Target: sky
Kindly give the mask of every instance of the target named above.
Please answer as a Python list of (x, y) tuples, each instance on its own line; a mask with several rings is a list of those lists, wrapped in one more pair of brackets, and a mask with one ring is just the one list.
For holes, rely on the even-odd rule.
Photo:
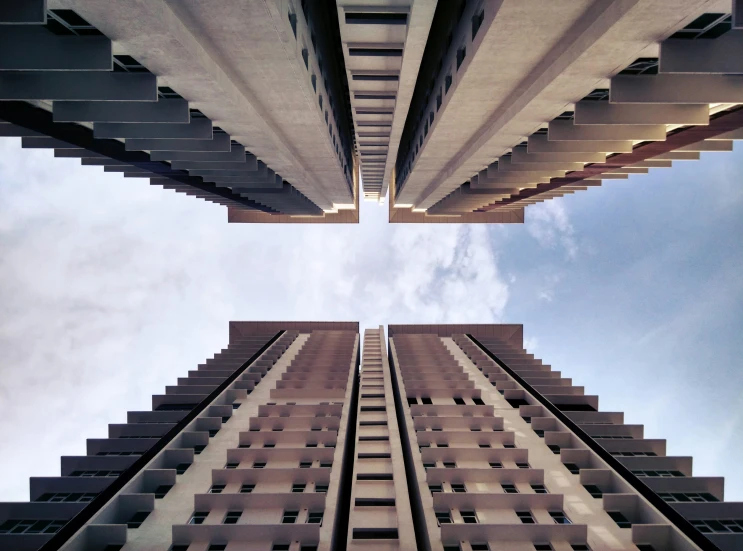
[(527, 349), (599, 398), (602, 411), (624, 411), (627, 423), (644, 424), (646, 438), (667, 438), (667, 455), (693, 455), (695, 475), (726, 477), (726, 500), (743, 500), (743, 369), (743, 248), (740, 243), (743, 232), (743, 143), (732, 153), (706, 153), (700, 161), (680, 162), (672, 169), (659, 169), (528, 208), (524, 225), (389, 225), (386, 206), (362, 202), (360, 225), (267, 225), (227, 224), (225, 208), (150, 185), (146, 179), (127, 179), (71, 159), (53, 158), (53, 151), (21, 149), (18, 138), (0, 139), (0, 430), (3, 437), (0, 471), (0, 501), (28, 500), (28, 477), (59, 475), (60, 456), (85, 454), (85, 438), (106, 438), (108, 423), (125, 423), (127, 410), (150, 410), (151, 397), (228, 343), (228, 320), (351, 320), (369, 328), (392, 323), (523, 323)]

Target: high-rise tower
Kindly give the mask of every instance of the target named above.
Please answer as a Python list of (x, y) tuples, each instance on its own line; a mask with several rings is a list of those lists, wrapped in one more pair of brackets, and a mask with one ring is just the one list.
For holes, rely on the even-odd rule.
[(31, 479), (31, 503), (0, 503), (0, 548), (17, 550), (114, 551), (308, 551), (312, 550), (561, 551), (737, 551), (743, 547), (743, 506), (724, 500), (722, 478), (693, 476), (691, 457), (666, 457), (664, 440), (644, 439), (642, 426), (624, 424), (622, 413), (600, 411), (598, 399), (524, 350), (520, 325), (390, 325), (386, 347), (382, 328), (365, 331), (362, 355), (357, 323), (299, 322), (232, 322), (228, 347), (153, 400), (153, 411), (129, 413), (127, 424), (110, 426), (109, 438), (88, 440), (88, 456), (62, 458), (62, 476)]

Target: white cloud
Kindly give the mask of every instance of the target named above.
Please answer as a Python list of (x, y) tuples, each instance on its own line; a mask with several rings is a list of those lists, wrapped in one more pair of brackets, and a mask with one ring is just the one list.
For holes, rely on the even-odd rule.
[(543, 247), (552, 249), (560, 247), (564, 250), (567, 257), (571, 259), (575, 258), (578, 252), (578, 246), (575, 240), (573, 227), (566, 212), (563, 200), (558, 198), (531, 206), (527, 209), (525, 223), (528, 231)]
[(149, 185), (145, 179), (127, 179), (94, 167), (81, 167), (78, 160), (53, 158), (51, 151), (21, 150), (17, 139), (0, 140), (0, 302), (0, 346), (3, 356), (0, 396), (4, 414), (0, 420), (5, 452), (0, 460), (3, 471), (15, 473), (0, 483), (0, 500), (27, 500), (28, 476), (59, 475), (59, 456), (85, 453), (84, 438), (106, 437), (108, 423), (124, 422), (126, 410), (151, 408), (151, 397), (226, 344), (228, 320), (295, 319), (358, 320), (366, 327), (389, 323), (498, 322), (508, 299), (508, 285), (501, 276), (484, 226), (387, 224), (387, 207), (363, 203), (362, 224), (345, 226), (228, 225), (224, 208)]

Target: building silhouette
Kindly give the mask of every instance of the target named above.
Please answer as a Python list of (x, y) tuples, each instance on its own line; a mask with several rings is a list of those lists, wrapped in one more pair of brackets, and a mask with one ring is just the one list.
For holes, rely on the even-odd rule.
[(664, 440), (643, 438), (643, 426), (624, 424), (622, 412), (601, 411), (598, 399), (523, 349), (521, 325), (393, 325), (365, 331), (362, 344), (358, 323), (304, 322), (231, 322), (229, 346), (154, 397), (152, 411), (129, 411), (127, 423), (110, 425), (108, 438), (88, 440), (87, 456), (62, 458), (61, 476), (31, 479), (31, 503), (0, 503), (0, 549), (92, 551), (383, 550), (644, 551), (739, 550), (743, 545), (743, 509), (740, 503), (724, 502), (722, 478), (693, 476), (691, 457), (667, 457)]

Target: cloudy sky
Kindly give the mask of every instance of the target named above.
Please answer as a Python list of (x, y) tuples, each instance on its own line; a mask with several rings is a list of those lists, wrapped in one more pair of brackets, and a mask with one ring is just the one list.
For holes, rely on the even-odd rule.
[(601, 409), (626, 412), (626, 422), (645, 424), (647, 438), (668, 438), (668, 455), (694, 455), (695, 474), (726, 477), (726, 499), (743, 501), (743, 369), (743, 249), (739, 240), (743, 232), (743, 144), (733, 153), (708, 153), (700, 160), (620, 181), (527, 209), (527, 224), (510, 226), (388, 225), (386, 208), (364, 203), (359, 226), (228, 225), (224, 208), (91, 167), (81, 167), (75, 159), (55, 159), (50, 151), (21, 150), (19, 139), (0, 138), (0, 433), (3, 437), (0, 471), (0, 501), (28, 500), (28, 476), (59, 475), (59, 456), (85, 454), (85, 437), (105, 437), (107, 424), (124, 422), (127, 410), (150, 409), (152, 396), (227, 343), (229, 320), (311, 319), (360, 321), (365, 328), (390, 323), (483, 322), (524, 323), (529, 349), (602, 400)]

